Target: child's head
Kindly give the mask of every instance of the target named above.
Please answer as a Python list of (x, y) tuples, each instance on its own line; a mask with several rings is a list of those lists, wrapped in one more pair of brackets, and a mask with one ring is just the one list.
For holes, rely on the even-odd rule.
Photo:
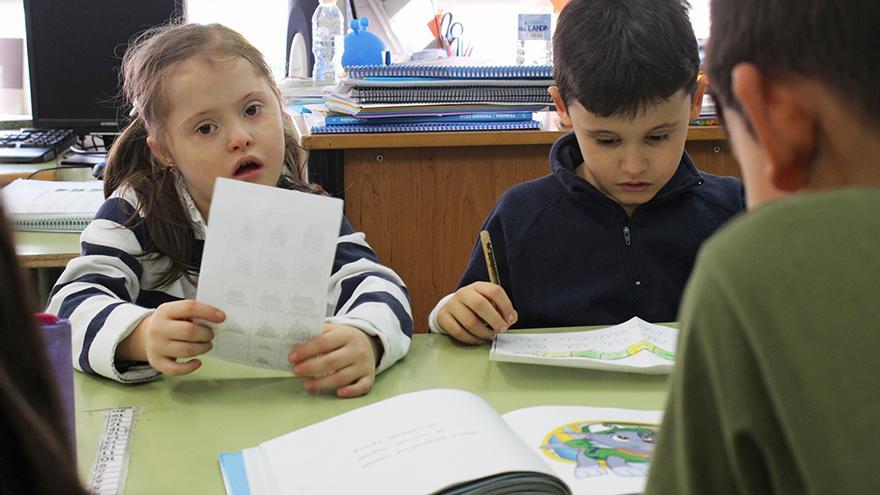
[(710, 87), (722, 112), (734, 151), (742, 168), (750, 207), (784, 192), (826, 189), (851, 184), (880, 185), (880, 172), (875, 158), (880, 144), (880, 92), (876, 89), (880, 76), (880, 53), (877, 49), (877, 27), (880, 23), (880, 3), (851, 0), (713, 0), (711, 6), (711, 34), (707, 48), (707, 66), (711, 83)]
[(122, 64), (123, 92), (146, 131), (145, 142), (152, 158), (150, 167), (162, 173), (171, 170), (181, 175), (197, 207), (206, 216), (215, 178), (220, 177), (238, 178), (268, 185), (276, 184), (281, 174), (285, 151), (284, 120), (280, 95), (267, 65), (260, 52), (238, 33), (221, 25), (189, 24), (163, 27), (149, 32), (137, 39), (127, 51)]
[(270, 70), (260, 52), (238, 33), (221, 25), (184, 24), (163, 26), (148, 31), (134, 39), (123, 57), (121, 72), (123, 95), (132, 107), (133, 120), (112, 146), (105, 177), (105, 191), (109, 192), (124, 184), (136, 193), (156, 252), (172, 259), (172, 267), (162, 280), (166, 282), (181, 274), (198, 268), (190, 266), (189, 240), (193, 237), (194, 226), (177, 192), (178, 179), (185, 186), (199, 211), (206, 220), (216, 177), (227, 177), (275, 186), (285, 171), (295, 173), (283, 179), (304, 187), (299, 180), (298, 149), (289, 119), (283, 114), (281, 97)]
[(682, 156), (689, 122), (698, 115), (703, 91), (696, 85), (700, 64), (697, 44), (688, 16), (688, 3), (683, 0), (572, 0), (560, 14), (554, 36), (554, 77), (556, 85), (551, 92), (564, 124), (573, 126), (585, 161), (577, 172), (605, 194), (619, 203), (630, 213), (638, 206), (650, 200), (675, 173)]

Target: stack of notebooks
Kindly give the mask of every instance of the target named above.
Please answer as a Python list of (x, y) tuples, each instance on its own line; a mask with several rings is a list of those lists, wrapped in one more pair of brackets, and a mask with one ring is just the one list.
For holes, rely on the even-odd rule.
[(719, 125), (719, 121), (717, 117), (716, 106), (715, 102), (709, 94), (704, 94), (700, 113), (699, 117), (691, 122), (690, 125), (701, 126), (715, 126)]
[(547, 89), (552, 83), (552, 66), (449, 66), (393, 65), (389, 66), (360, 66), (348, 68), (346, 77), (334, 93), (324, 97), (325, 104), (332, 113), (320, 121), (310, 121), (312, 134), (502, 130), (519, 130), (540, 129), (540, 123), (532, 119), (533, 112), (550, 109), (553, 104)]

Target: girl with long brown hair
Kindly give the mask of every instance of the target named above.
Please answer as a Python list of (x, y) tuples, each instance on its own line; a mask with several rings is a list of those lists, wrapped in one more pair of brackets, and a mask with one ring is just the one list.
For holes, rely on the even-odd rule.
[[(131, 105), (134, 118), (112, 146), (105, 175), (105, 192), (109, 197), (82, 236), (82, 256), (70, 262), (52, 292), (48, 311), (72, 320), (76, 368), (124, 382), (146, 381), (163, 374), (178, 375), (192, 372), (202, 364), (196, 357), (210, 350), (214, 332), (198, 321), (223, 322), (222, 310), (194, 300), (214, 181), (221, 177), (280, 187), (313, 190), (301, 178), (301, 168), (289, 117), (284, 114), (279, 91), (261, 54), (237, 32), (220, 25), (185, 24), (160, 27), (147, 32), (134, 41), (124, 56), (121, 73), (124, 96)], [(288, 357), (297, 375), (306, 376), (305, 389), (316, 392), (331, 391), (342, 397), (362, 395), (371, 388), (376, 373), (402, 357), (408, 349), (412, 328), (410, 300), (401, 278), (380, 263), (363, 236), (343, 220), (329, 288), (324, 334), (290, 351)]]

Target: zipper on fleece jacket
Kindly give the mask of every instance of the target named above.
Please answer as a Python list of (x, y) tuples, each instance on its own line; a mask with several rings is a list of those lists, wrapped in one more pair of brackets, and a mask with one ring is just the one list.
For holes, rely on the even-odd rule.
[[(636, 263), (634, 258), (634, 254), (630, 252), (631, 253), (627, 253), (627, 257), (629, 260), (631, 265), (631, 269), (635, 276), (635, 279), (633, 288), (634, 292), (633, 295), (635, 304), (639, 303), (638, 302), (638, 295), (635, 291), (641, 285), (640, 280), (637, 273), (636, 267)], [(630, 226), (626, 225), (623, 228), (623, 234), (626, 247), (631, 247), (632, 243)]]

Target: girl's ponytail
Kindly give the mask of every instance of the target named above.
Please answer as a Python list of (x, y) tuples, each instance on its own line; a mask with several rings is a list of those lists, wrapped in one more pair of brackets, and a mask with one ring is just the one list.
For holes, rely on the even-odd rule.
[(151, 153), (146, 143), (147, 131), (143, 121), (140, 117), (135, 117), (132, 122), (128, 125), (114, 141), (108, 156), (107, 163), (104, 173), (104, 192), (105, 198), (124, 183), (129, 181), (139, 173), (151, 166)]

